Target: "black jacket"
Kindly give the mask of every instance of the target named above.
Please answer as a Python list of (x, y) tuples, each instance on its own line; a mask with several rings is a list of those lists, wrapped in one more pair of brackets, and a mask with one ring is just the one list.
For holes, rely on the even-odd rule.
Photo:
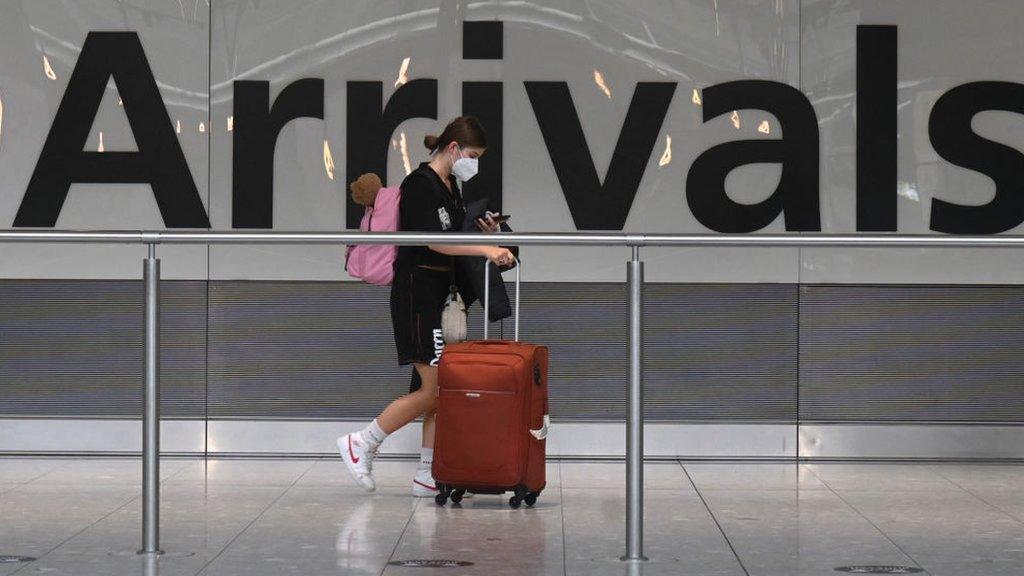
[[(461, 256), (456, 258), (456, 283), (467, 308), (475, 301), (481, 300), (481, 307), (484, 293), (484, 265), (490, 266), (490, 295), (489, 321), (493, 322), (512, 316), (512, 311), (510, 301), (500, 272), (512, 269), (514, 265), (500, 269), (484, 257), (470, 256)], [(465, 218), (462, 227), (463, 231), (478, 231), (475, 220), (482, 217), (487, 207), (487, 199), (481, 199), (467, 205)], [(511, 228), (503, 222), (501, 226), (502, 231), (511, 232)], [(508, 247), (518, 259), (518, 247)]]

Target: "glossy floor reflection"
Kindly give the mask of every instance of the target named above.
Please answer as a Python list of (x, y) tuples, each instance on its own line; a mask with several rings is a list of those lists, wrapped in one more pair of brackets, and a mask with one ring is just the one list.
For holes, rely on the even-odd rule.
[[(1024, 465), (938, 464), (653, 463), (646, 466), (646, 551), (652, 561), (635, 567), (618, 562), (624, 539), (624, 467), (622, 463), (550, 462), (549, 485), (534, 509), (512, 510), (497, 496), (477, 496), (456, 507), (439, 508), (430, 500), (415, 500), (407, 494), (415, 462), (379, 461), (375, 468), (380, 490), (369, 496), (351, 484), (338, 460), (164, 459), (162, 467), (162, 546), (168, 553), (154, 561), (134, 555), (140, 539), (140, 462), (136, 459), (78, 459), (0, 458), (0, 554), (36, 557), (31, 563), (0, 563), (0, 574), (109, 575), (282, 575), (438, 574), (535, 575), (787, 575), (838, 574), (836, 567), (864, 565), (907, 566), (935, 576), (1024, 575)], [(438, 568), (400, 566), (401, 561), (452, 560), (462, 564)]]

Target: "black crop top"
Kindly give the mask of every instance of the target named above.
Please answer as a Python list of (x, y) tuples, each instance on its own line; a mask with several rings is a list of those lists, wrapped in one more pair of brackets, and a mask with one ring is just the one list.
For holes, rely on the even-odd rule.
[[(448, 176), (453, 190), (451, 194), (439, 176), (425, 161), (404, 179), (401, 185), (401, 195), (399, 207), (399, 230), (409, 232), (456, 232), (461, 230), (465, 216), (465, 208), (455, 177)], [(448, 267), (453, 266), (452, 257), (431, 250), (426, 246), (399, 246), (396, 264), (401, 267), (422, 265)]]

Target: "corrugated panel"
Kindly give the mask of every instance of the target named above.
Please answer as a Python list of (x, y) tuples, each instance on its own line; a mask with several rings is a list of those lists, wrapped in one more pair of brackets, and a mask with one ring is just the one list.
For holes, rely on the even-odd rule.
[[(817, 421), (933, 421), (1024, 422), (1024, 288), (979, 286), (813, 286), (800, 288), (800, 418)], [(407, 388), (410, 369), (396, 366), (387, 300), (389, 290), (355, 283), (239, 282), (210, 283), (209, 414), (221, 418), (362, 418), (372, 416)], [(648, 284), (645, 289), (647, 415), (653, 420), (792, 420), (796, 409), (796, 287), (791, 285), (688, 285)], [(135, 417), (141, 409), (142, 283), (120, 281), (0, 280), (0, 416)], [(552, 348), (551, 405), (553, 415), (560, 420), (618, 420), (625, 411), (626, 351), (625, 287), (620, 284), (530, 284), (524, 285), (523, 337), (548, 344)], [(163, 414), (173, 417), (203, 417), (206, 397), (206, 282), (163, 281)], [(479, 311), (474, 307), (470, 333), (479, 336)]]
[(340, 418), (373, 416), (387, 404), (407, 390), (412, 368), (397, 366), (388, 301), (390, 289), (358, 283), (233, 281), (210, 282), (210, 335), (208, 409), (211, 418), (256, 417), (303, 418)]
[[(143, 314), (143, 285), (138, 281), (49, 280), (1, 280), (0, 285), (0, 416), (137, 417), (142, 410)], [(169, 417), (205, 417), (206, 283), (201, 281), (162, 281), (161, 340), (162, 414)]]
[(646, 403), (649, 417), (660, 420), (754, 420), (795, 421), (797, 414), (797, 290), (795, 285), (777, 284), (652, 284), (645, 287)]
[(553, 418), (561, 420), (624, 419), (628, 362), (627, 340), (628, 326), (627, 292), (624, 285), (615, 283), (583, 284), (531, 283), (523, 286), (523, 304), (521, 332), (522, 339), (547, 344), (550, 352), (549, 377), (549, 409)]
[[(397, 367), (386, 289), (354, 283), (254, 282), (212, 282), (211, 286), (209, 410), (211, 417), (363, 418), (373, 416), (407, 388), (411, 368)], [(647, 287), (647, 414), (654, 420), (710, 419), (791, 420), (795, 417), (795, 287), (782, 285), (651, 285)], [(625, 286), (618, 284), (566, 284), (532, 283), (523, 286), (522, 338), (551, 346), (551, 412), (560, 420), (619, 419), (624, 417), (627, 370)], [(471, 337), (479, 336), (479, 307), (470, 316)], [(511, 331), (511, 321), (505, 321), (506, 337)]]
[(865, 421), (943, 421), (1024, 422), (1024, 289), (1016, 286), (821, 286), (801, 287), (800, 417), (807, 420)]

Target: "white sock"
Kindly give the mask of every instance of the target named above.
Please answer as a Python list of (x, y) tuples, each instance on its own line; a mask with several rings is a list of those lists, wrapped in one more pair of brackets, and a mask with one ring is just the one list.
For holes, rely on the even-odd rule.
[(366, 444), (369, 451), (376, 451), (381, 444), (386, 438), (389, 435), (383, 431), (375, 418), (367, 427), (360, 431), (360, 436)]
[(434, 450), (431, 448), (421, 447), (421, 456), (420, 463), (417, 469), (424, 470), (430, 470), (432, 465), (433, 454)]

